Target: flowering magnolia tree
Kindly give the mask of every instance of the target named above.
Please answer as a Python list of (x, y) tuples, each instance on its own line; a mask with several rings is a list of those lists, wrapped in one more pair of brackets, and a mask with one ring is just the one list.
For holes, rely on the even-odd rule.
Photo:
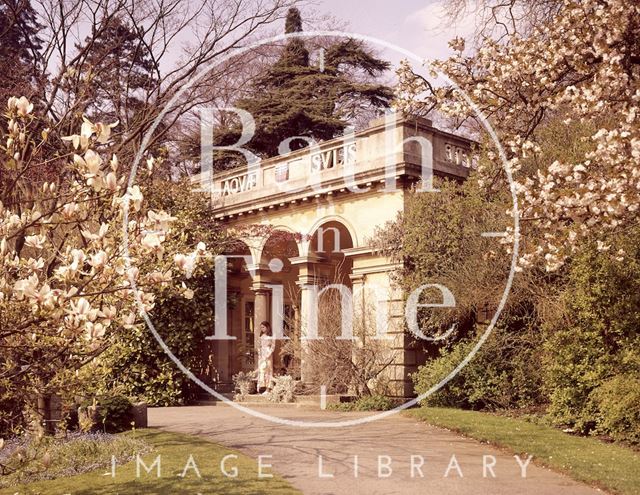
[[(127, 175), (122, 173), (116, 155), (105, 156), (113, 124), (93, 123), (85, 118), (78, 135), (60, 137), (46, 128), (36, 136), (34, 130), (44, 127), (27, 98), (11, 97), (6, 112), (8, 124), (4, 133), (0, 169), (0, 390), (3, 414), (20, 413), (13, 402), (38, 395), (71, 390), (80, 370), (108, 347), (111, 334), (130, 329), (139, 322), (138, 299), (146, 312), (154, 308), (154, 290), (173, 285), (186, 299), (194, 296), (184, 282), (192, 275), (199, 261), (210, 256), (202, 242), (191, 253), (167, 252), (166, 246), (172, 235), (171, 226), (175, 218), (166, 212), (146, 208), (143, 191), (139, 186), (126, 187)], [(42, 170), (56, 163), (58, 172), (54, 180), (42, 181)], [(146, 162), (146, 173), (152, 172), (154, 161), (150, 156)], [(126, 209), (128, 214), (126, 247), (123, 224)], [(4, 416), (4, 427), (15, 419)]]
[[(640, 42), (637, 34), (640, 30), (640, 4), (623, 0), (562, 0), (555, 3), (553, 12), (538, 19), (522, 35), (515, 31), (497, 40), (485, 37), (476, 51), (465, 55), (465, 41), (457, 37), (450, 44), (455, 54), (447, 60), (435, 62), (432, 67), (442, 71), (470, 96), (495, 129), (506, 150), (508, 166), (514, 174), (520, 205), (524, 232), (536, 232), (537, 242), (524, 243), (520, 264), (525, 266), (542, 259), (548, 271), (557, 270), (584, 240), (598, 241), (599, 250), (612, 249), (605, 236), (635, 222), (640, 201)], [(404, 63), (398, 72), (397, 108), (412, 112), (436, 109), (462, 123), (478, 120), (475, 112), (451, 86), (433, 86)], [(479, 169), (479, 177), (486, 185), (505, 184), (497, 179), (501, 165), (496, 149), (489, 145), (488, 159)], [(556, 131), (555, 142), (565, 140), (565, 149), (548, 149), (548, 132), (553, 125)], [(544, 7), (548, 2), (530, 2)]]

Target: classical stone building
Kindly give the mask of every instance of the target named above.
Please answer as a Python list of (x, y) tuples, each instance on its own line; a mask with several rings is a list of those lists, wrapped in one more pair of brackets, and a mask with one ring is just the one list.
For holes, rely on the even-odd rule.
[[(429, 189), (431, 174), (460, 180), (466, 177), (469, 171), (471, 142), (458, 136), (438, 130), (428, 120), (393, 114), (373, 122), (366, 130), (260, 162), (254, 166), (214, 174), (211, 180), (211, 199), (216, 218), (229, 228), (238, 230), (239, 244), (228, 254), (245, 257), (229, 259), (227, 332), (236, 340), (211, 341), (209, 345), (220, 389), (228, 385), (236, 372), (252, 370), (257, 328), (261, 321), (283, 318), (286, 327), (297, 326), (298, 333), (285, 329), (293, 335), (305, 335), (314, 316), (315, 288), (340, 283), (354, 293), (354, 317), (357, 322), (359, 302), (374, 302), (386, 316), (387, 346), (394, 350), (393, 364), (384, 371), (390, 395), (406, 397), (414, 394), (409, 376), (424, 360), (406, 327), (403, 298), (392, 282), (391, 275), (397, 268), (391, 261), (373, 250), (370, 243), (375, 231), (403, 211), (409, 190), (416, 187)], [(302, 380), (311, 380), (305, 374), (304, 355), (295, 357), (301, 366), (293, 366), (290, 356), (284, 357), (280, 347), (276, 352), (275, 369), (285, 373), (302, 374)], [(274, 286), (282, 287), (283, 309), (274, 307)], [(200, 176), (194, 179), (206, 184), (210, 177)]]

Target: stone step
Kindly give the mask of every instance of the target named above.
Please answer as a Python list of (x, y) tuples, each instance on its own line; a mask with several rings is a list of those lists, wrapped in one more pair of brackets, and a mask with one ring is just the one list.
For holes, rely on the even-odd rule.
[[(203, 405), (201, 404), (210, 405), (214, 405), (216, 403), (224, 402), (212, 395), (206, 392), (202, 392), (199, 396), (194, 402), (195, 405)], [(233, 400), (234, 396), (233, 392), (224, 392), (216, 391), (222, 396), (229, 400)]]
[[(224, 393), (223, 396), (230, 400), (247, 407), (261, 406), (290, 407), (296, 408), (299, 407), (310, 407), (320, 409), (322, 399), (321, 395), (299, 395), (294, 397), (294, 402), (288, 403), (279, 403), (270, 401), (268, 397), (261, 394), (253, 394), (249, 395), (242, 401), (234, 399), (234, 394)], [(350, 396), (336, 394), (334, 395), (326, 395), (326, 405), (342, 402), (346, 402), (350, 400)], [(224, 403), (211, 395), (206, 398), (196, 401), (196, 405), (218, 405)]]

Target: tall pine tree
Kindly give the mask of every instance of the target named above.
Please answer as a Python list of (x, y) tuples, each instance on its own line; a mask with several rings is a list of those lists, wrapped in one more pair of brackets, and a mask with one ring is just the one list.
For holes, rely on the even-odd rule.
[(79, 69), (85, 74), (88, 84), (80, 89), (78, 96), (83, 99), (80, 105), (84, 112), (91, 118), (105, 122), (120, 121), (119, 130), (126, 131), (135, 121), (136, 113), (143, 110), (149, 93), (156, 87), (157, 81), (152, 60), (141, 33), (137, 33), (134, 28), (118, 17), (106, 17), (100, 26), (100, 35), (94, 38), (90, 36), (85, 42), (92, 44)]
[(37, 20), (37, 16), (29, 0), (0, 0), (0, 71), (2, 75), (0, 79), (0, 100), (4, 106), (9, 96), (26, 96), (33, 100), (38, 91), (39, 79), (38, 66), (42, 42), (38, 35), (41, 27)]
[[(363, 80), (378, 77), (391, 66), (388, 62), (378, 59), (359, 41), (352, 39), (340, 40), (327, 48), (316, 65), (310, 62), (310, 55), (302, 37), (290, 37), (277, 60), (254, 84), (250, 96), (237, 101), (235, 106), (251, 113), (256, 122), (256, 132), (252, 139), (245, 147), (262, 157), (278, 155), (278, 146), (283, 140), (297, 136), (303, 136), (318, 140), (331, 139), (341, 134), (358, 111), (364, 108), (387, 108), (392, 97), (392, 91), (388, 86)], [(234, 127), (217, 129), (214, 139), (220, 146), (234, 143), (239, 139), (239, 126)], [(286, 34), (302, 32), (302, 19), (298, 9), (290, 8), (284, 29)], [(236, 163), (227, 156), (215, 164), (220, 168), (231, 166)], [(308, 144), (303, 140), (294, 140), (289, 145), (289, 149), (300, 149)]]

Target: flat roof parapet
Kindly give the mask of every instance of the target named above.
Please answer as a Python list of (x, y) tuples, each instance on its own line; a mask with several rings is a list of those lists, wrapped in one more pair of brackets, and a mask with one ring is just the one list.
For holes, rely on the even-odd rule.
[(200, 182), (200, 189), (211, 194), (211, 200), (217, 211), (217, 218), (305, 201), (309, 198), (354, 191), (358, 187), (370, 187), (374, 184), (390, 185), (393, 181), (407, 179), (418, 181), (431, 171), (433, 175), (465, 179), (473, 165), (472, 151), (473, 141), (435, 128), (428, 119), (400, 114), (391, 114), (375, 120), (365, 129), (278, 156), (260, 160), (250, 166), (246, 165), (211, 174), (212, 164), (202, 173), (192, 177), (194, 185)]

